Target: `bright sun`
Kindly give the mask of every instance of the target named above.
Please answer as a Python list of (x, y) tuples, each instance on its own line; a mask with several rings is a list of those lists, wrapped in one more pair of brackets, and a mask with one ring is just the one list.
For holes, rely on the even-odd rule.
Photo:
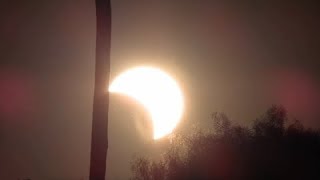
[(119, 93), (127, 95), (137, 100), (147, 109), (151, 116), (153, 123), (153, 138), (158, 139), (167, 135), (171, 133), (176, 126), (180, 120), (183, 112), (183, 105), (184, 107), (183, 97), (182, 93), (178, 85), (173, 78), (161, 70), (153, 67), (137, 67), (128, 70), (116, 77), (114, 81), (110, 84), (109, 91), (112, 92)]

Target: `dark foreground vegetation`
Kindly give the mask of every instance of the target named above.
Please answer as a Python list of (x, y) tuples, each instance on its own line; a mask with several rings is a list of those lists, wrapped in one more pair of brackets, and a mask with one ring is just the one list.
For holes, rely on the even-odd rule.
[(213, 114), (212, 119), (212, 130), (208, 132), (199, 130), (190, 134), (176, 134), (161, 160), (152, 160), (145, 157), (136, 158), (132, 164), (133, 180), (206, 180), (213, 179), (222, 180), (245, 179), (269, 180), (276, 179), (320, 179), (320, 135), (319, 131), (307, 129), (297, 120), (288, 120), (285, 109), (281, 107), (273, 106), (261, 117), (256, 120), (251, 127), (238, 126), (231, 123), (225, 115), (217, 113)]

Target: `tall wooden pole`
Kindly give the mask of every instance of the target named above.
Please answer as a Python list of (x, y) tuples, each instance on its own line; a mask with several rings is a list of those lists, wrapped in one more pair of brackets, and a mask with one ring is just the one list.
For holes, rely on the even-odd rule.
[(95, 0), (96, 10), (96, 50), (95, 73), (95, 80), (94, 91), (93, 108), (92, 131), (91, 149), (90, 170), (90, 180), (105, 180), (106, 170), (106, 163), (108, 144), (108, 118), (109, 96), (108, 89), (110, 69), (110, 60), (111, 38), (111, 5), (110, 0)]

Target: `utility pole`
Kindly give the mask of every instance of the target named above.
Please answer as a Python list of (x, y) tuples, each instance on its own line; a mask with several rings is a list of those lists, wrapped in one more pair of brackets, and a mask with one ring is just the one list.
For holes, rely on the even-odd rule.
[(90, 166), (90, 180), (105, 180), (106, 172), (106, 164), (108, 144), (108, 119), (109, 97), (108, 87), (109, 83), (110, 65), (111, 34), (111, 4), (110, 0), (95, 0), (96, 10), (96, 48), (95, 71), (95, 78), (94, 93), (93, 104), (92, 127), (91, 149)]

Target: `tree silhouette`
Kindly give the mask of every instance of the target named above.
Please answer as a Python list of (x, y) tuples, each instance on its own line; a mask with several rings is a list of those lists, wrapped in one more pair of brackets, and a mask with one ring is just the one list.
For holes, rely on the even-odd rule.
[(252, 127), (248, 127), (233, 125), (226, 115), (217, 113), (212, 114), (212, 122), (213, 128), (209, 133), (199, 130), (189, 134), (178, 133), (172, 141), (161, 160), (156, 161), (141, 157), (134, 160), (132, 164), (133, 180), (178, 180), (182, 179), (191, 180), (199, 180), (216, 179), (220, 180), (241, 179), (320, 179), (320, 172), (318, 169), (320, 166), (320, 132), (309, 129), (305, 129), (298, 120), (290, 121), (284, 108), (279, 106), (272, 106), (265, 114), (254, 121)]

